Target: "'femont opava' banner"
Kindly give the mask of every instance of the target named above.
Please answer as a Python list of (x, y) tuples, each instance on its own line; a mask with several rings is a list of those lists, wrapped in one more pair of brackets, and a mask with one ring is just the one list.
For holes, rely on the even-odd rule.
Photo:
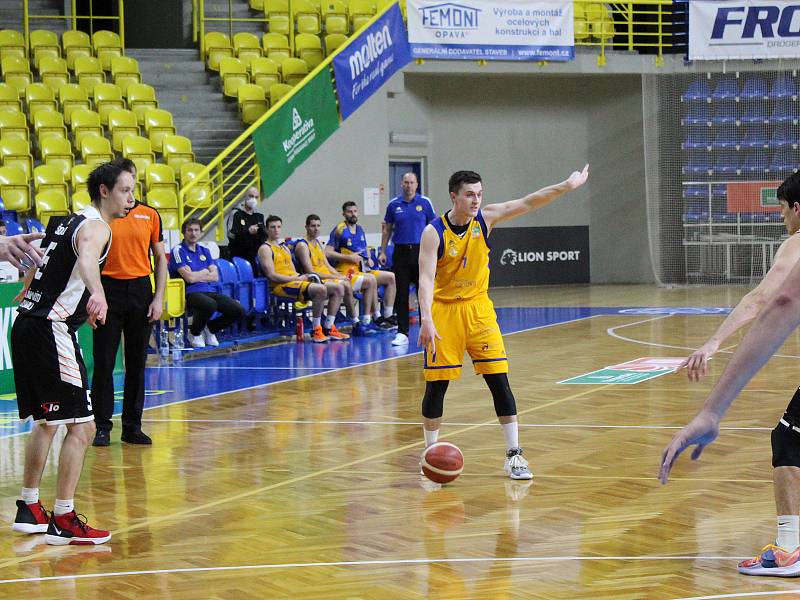
[(529, 61), (534, 60), (565, 61), (574, 59), (573, 2), (560, 0), (458, 0), (454, 2), (430, 0), (409, 0), (407, 17), (412, 55), (416, 58)]
[(333, 59), (333, 64), (342, 119), (346, 119), (375, 92), (397, 71), (405, 66), (411, 59), (407, 35), (399, 5), (395, 4), (374, 23), (365, 30), (340, 53)]
[(800, 2), (791, 2), (776, 0), (740, 0), (735, 2), (727, 0), (692, 0), (689, 4), (689, 59), (695, 60), (759, 59), (768, 58), (791, 58), (800, 57)]

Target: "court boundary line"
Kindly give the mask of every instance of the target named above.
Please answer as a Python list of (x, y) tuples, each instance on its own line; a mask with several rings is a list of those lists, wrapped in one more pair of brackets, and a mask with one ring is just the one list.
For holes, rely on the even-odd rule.
[[(383, 559), (356, 561), (336, 561), (312, 563), (270, 563), (258, 565), (219, 566), (213, 567), (192, 567), (169, 569), (157, 569), (95, 573), (0, 580), (0, 585), (48, 581), (80, 580), (84, 579), (146, 575), (177, 574), (229, 571), (293, 569), (302, 568), (320, 568), (346, 566), (378, 566), (444, 564), (500, 562), (514, 563), (531, 562), (580, 561), (668, 561), (672, 560), (695, 561), (699, 560), (712, 561), (740, 561), (743, 557), (717, 556), (644, 556), (611, 556), (607, 557), (587, 556), (506, 557), (487, 557), (420, 559)], [(703, 598), (722, 598), (728, 596), (708, 596)], [(701, 600), (688, 598), (682, 600)]]
[[(765, 596), (784, 595), (795, 594), (800, 593), (800, 587), (792, 590), (778, 590), (754, 592), (746, 592), (690, 597), (682, 597), (674, 600), (709, 600), (731, 598), (739, 598)], [(769, 579), (783, 581), (788, 578), (772, 577), (764, 577), (760, 579)]]

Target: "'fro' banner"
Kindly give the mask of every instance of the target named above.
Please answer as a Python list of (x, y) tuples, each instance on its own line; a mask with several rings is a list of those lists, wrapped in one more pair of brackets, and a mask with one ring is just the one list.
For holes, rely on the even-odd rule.
[(254, 132), (252, 137), (261, 172), (264, 191), (267, 195), (274, 193), (296, 168), (305, 160), (338, 128), (339, 121), (329, 69), (324, 69), (309, 81), (292, 97)]
[(574, 59), (573, 1), (569, 0), (463, 0), (454, 1), (408, 0), (409, 40), (414, 58), (486, 60), (514, 60), (521, 61), (536, 60), (565, 61)]
[(374, 23), (363, 32), (333, 59), (333, 64), (342, 118), (346, 119), (373, 94), (397, 71), (405, 66), (411, 59), (407, 36), (399, 6), (395, 3)]

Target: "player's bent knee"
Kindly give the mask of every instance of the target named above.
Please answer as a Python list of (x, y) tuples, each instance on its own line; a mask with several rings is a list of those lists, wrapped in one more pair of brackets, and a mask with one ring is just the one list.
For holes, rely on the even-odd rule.
[(772, 463), (773, 467), (791, 466), (792, 467), (800, 467), (800, 433), (783, 423), (786, 421), (783, 418), (776, 426), (771, 433), (772, 455)]
[(494, 403), (495, 410), (497, 417), (512, 416), (517, 414), (515, 399), (511, 390), (506, 373), (495, 373), (491, 374), (484, 374), (483, 376), (492, 394)]
[(436, 419), (441, 418), (443, 411), (443, 406), (445, 393), (449, 384), (449, 380), (440, 380), (438, 381), (431, 381), (427, 382), (425, 392), (422, 403), (422, 413), (425, 418), (432, 419)]

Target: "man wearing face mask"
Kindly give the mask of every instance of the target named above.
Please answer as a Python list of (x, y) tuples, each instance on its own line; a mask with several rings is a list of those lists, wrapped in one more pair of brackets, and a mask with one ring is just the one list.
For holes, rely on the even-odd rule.
[(256, 266), (258, 249), (267, 239), (264, 217), (261, 213), (255, 212), (259, 199), (259, 193), (257, 187), (251, 187), (246, 191), (244, 205), (232, 213), (229, 228), (229, 249), (232, 256), (237, 256), (247, 260)]

